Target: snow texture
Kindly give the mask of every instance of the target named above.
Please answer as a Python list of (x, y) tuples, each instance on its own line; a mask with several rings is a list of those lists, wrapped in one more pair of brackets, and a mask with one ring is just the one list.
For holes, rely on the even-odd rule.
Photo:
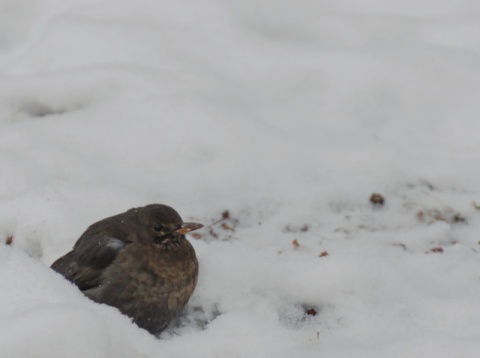
[[(436, 357), (477, 357), (480, 350), (480, 192), (478, 163), (480, 159), (480, 3), (470, 1), (234, 0), (135, 0), (0, 0), (0, 285), (0, 357), (206, 357)], [(206, 227), (189, 237), (200, 259), (199, 284), (184, 314), (157, 340), (110, 306), (95, 304), (48, 266), (67, 251), (92, 222), (151, 202), (174, 206), (186, 221), (200, 221)]]

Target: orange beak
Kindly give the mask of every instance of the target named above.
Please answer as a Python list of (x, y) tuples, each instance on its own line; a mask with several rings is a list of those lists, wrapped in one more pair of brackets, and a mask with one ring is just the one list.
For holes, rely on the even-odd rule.
[(183, 223), (180, 227), (180, 228), (175, 231), (176, 234), (180, 234), (182, 235), (201, 228), (203, 227), (203, 225), (198, 223), (186, 222), (188, 223)]

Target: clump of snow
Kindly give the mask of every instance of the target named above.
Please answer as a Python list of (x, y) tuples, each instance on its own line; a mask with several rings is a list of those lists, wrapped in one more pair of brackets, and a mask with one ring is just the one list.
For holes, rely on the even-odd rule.
[[(268, 1), (109, 1), (5, 0), (0, 5), (0, 334), (1, 356), (50, 357), (192, 357), (232, 356), (239, 357), (477, 357), (479, 348), (480, 306), (479, 262), (480, 194), (478, 183), (478, 130), (480, 81), (478, 15), (480, 8), (469, 1), (364, 2), (295, 0)], [(111, 307), (93, 303), (48, 266), (68, 251), (87, 226), (102, 218), (154, 202), (171, 205), (187, 220), (201, 221), (206, 227), (190, 237), (200, 260), (199, 284), (184, 314), (157, 340)], [(369, 199), (376, 192), (385, 200), (374, 205)]]

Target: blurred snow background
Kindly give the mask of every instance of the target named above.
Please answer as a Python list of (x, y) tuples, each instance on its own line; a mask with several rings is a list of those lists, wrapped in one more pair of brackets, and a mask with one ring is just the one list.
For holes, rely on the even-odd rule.
[[(0, 0), (0, 241), (12, 243), (0, 246), (0, 353), (6, 357), (458, 357), (477, 357), (480, 349), (480, 216), (474, 200), (480, 201), (479, 169), (480, 149), (480, 4), (470, 1), (410, 1), (216, 0), (188, 1)], [(66, 253), (88, 225), (105, 217), (154, 202), (172, 205), (186, 219), (198, 220), (207, 226), (197, 238), (191, 237), (201, 264), (200, 282), (185, 314), (159, 340), (138, 328), (115, 309), (93, 303), (48, 267), (56, 258)], [(373, 192), (383, 195), (385, 205), (374, 205), (368, 200)]]

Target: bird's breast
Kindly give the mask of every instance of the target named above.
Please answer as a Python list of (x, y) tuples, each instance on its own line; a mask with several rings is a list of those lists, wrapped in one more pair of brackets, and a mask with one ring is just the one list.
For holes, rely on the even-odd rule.
[(187, 242), (188, 245), (176, 248), (174, 247), (167, 250), (161, 245), (138, 243), (133, 243), (127, 246), (117, 258), (114, 264), (120, 267), (124, 274), (134, 281), (137, 280), (147, 284), (175, 286), (182, 286), (195, 279), (195, 283), (198, 275), (198, 263), (195, 254), (191, 245)]
[(181, 309), (186, 303), (193, 292), (197, 282), (198, 272), (198, 262), (193, 247), (185, 238), (185, 242), (181, 242), (178, 247), (172, 246), (167, 250), (160, 245), (141, 243), (132, 243), (126, 246), (111, 265), (104, 273), (102, 286), (105, 293), (109, 292), (111, 287), (121, 296), (131, 297), (138, 301), (155, 303), (160, 302), (167, 305), (169, 310)]

